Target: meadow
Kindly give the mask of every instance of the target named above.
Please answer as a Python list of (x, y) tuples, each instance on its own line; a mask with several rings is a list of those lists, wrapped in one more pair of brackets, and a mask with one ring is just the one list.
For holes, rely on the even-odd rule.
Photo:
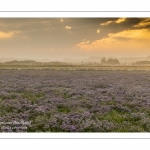
[(22, 70), (12, 69), (1, 69), (0, 72), (0, 132), (150, 132), (150, 71), (138, 70), (72, 70), (51, 70), (45, 69), (41, 70), (31, 69)]

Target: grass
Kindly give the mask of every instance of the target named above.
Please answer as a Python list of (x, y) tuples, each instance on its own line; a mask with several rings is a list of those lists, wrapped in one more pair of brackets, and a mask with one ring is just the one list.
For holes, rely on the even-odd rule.
[(100, 120), (106, 120), (112, 122), (123, 123), (121, 122), (126, 121), (125, 116), (124, 114), (116, 111), (117, 110), (113, 110), (108, 113), (103, 115), (98, 116), (97, 118)]
[(69, 113), (71, 110), (69, 107), (61, 105), (59, 105), (58, 107), (57, 105), (58, 111), (58, 112), (67, 113)]

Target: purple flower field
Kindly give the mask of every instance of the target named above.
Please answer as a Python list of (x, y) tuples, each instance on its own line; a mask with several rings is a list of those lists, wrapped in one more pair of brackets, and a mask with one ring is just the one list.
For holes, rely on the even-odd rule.
[(150, 71), (113, 71), (109, 70), (91, 71), (80, 71), (76, 70), (72, 71), (50, 70), (0, 70), (0, 132), (150, 132)]

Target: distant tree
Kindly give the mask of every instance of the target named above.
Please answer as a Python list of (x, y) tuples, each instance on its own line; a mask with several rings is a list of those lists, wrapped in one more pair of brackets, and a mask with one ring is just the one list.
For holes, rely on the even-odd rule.
[(107, 61), (107, 64), (110, 65), (119, 65), (121, 63), (116, 59), (109, 58)]
[(105, 57), (101, 59), (101, 64), (106, 64), (106, 60)]
[(113, 60), (115, 65), (119, 65), (121, 63), (116, 59)]
[(112, 58), (110, 58), (107, 60), (107, 64), (112, 65), (114, 64), (114, 62)]

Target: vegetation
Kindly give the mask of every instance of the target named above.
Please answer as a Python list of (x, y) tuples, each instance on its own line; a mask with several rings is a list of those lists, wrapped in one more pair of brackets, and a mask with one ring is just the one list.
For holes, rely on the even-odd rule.
[(107, 61), (105, 58), (102, 58), (101, 60), (101, 64), (104, 65), (120, 65), (120, 62), (116, 59), (109, 58)]
[(150, 105), (149, 101), (150, 97), (149, 87), (150, 89), (150, 71), (112, 71), (106, 70), (100, 71), (90, 70), (86, 71), (82, 70), (67, 71), (59, 70), (0, 70), (0, 132), (150, 132)]

